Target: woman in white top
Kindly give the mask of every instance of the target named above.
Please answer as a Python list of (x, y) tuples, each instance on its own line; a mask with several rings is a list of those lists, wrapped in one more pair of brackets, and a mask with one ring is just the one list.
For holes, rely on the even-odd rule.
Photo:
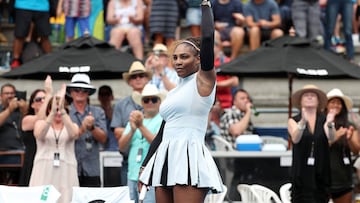
[(126, 39), (129, 45), (131, 46), (134, 56), (142, 61), (143, 57), (142, 29), (143, 31), (142, 25), (144, 18), (144, 5), (142, 0), (109, 0), (107, 11), (106, 22), (112, 26), (110, 34), (110, 39), (109, 43), (115, 46), (115, 48), (120, 49), (125, 39)]

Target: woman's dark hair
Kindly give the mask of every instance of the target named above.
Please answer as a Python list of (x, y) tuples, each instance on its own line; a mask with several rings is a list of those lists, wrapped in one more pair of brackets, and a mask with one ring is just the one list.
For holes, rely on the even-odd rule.
[[(185, 45), (190, 47), (192, 48), (195, 55), (200, 55), (200, 41), (201, 43), (200, 37), (191, 37), (181, 40), (179, 40), (174, 43), (173, 44), (170, 48), (170, 52), (173, 53), (175, 48), (179, 45), (181, 44), (185, 44)], [(188, 42), (190, 43), (185, 43)]]
[[(48, 116), (52, 108), (52, 105), (54, 97), (52, 97), (49, 101), (47, 105), (46, 112), (46, 116)], [(68, 104), (65, 100), (64, 102), (64, 108), (67, 114), (69, 113)]]
[[(334, 120), (335, 124), (335, 128), (337, 129), (341, 127), (348, 127), (349, 125), (348, 115), (348, 111), (344, 102), (343, 99), (339, 98), (340, 102), (341, 100), (342, 107), (340, 113), (335, 116)], [(325, 111), (327, 115), (328, 112), (328, 109), (326, 107)], [(327, 102), (329, 102), (333, 99), (331, 99)], [(334, 97), (337, 98), (339, 97)]]
[(29, 104), (28, 108), (27, 115), (35, 115), (35, 111), (32, 107), (32, 105), (34, 102), (34, 100), (36, 96), (39, 92), (44, 92), (45, 94), (45, 90), (43, 89), (37, 89), (33, 91), (30, 97)]

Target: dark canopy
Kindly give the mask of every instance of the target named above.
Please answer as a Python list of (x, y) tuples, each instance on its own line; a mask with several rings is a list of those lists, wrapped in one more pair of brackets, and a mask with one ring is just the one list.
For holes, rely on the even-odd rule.
[(107, 42), (99, 40), (91, 36), (84, 36), (65, 44), (58, 50), (44, 55), (30, 61), (9, 72), (2, 75), (2, 77), (11, 78), (38, 79), (42, 79), (46, 77), (46, 75), (51, 75), (53, 79), (70, 79), (72, 75), (78, 72), (83, 72), (89, 74), (92, 79), (105, 79), (122, 78), (121, 73), (127, 71), (133, 61), (137, 60), (133, 55), (117, 50)]

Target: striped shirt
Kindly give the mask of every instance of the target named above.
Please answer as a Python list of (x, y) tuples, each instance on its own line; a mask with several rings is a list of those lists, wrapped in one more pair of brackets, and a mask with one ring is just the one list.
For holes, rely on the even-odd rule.
[(90, 0), (64, 0), (63, 3), (63, 9), (65, 16), (70, 17), (87, 17), (90, 15), (91, 11), (91, 4)]
[[(220, 125), (220, 134), (229, 142), (233, 144), (234, 147), (235, 145), (235, 143), (236, 137), (232, 136), (228, 130), (230, 126), (231, 125), (238, 122), (244, 117), (245, 113), (243, 112), (242, 112), (234, 106), (230, 107), (232, 108), (225, 109), (225, 111), (223, 115), (221, 116)], [(247, 128), (242, 134), (252, 134), (253, 130), (253, 126), (251, 120)]]

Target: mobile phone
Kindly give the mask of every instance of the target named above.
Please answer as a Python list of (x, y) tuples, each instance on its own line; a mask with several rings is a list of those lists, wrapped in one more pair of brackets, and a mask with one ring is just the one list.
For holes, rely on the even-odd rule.
[(26, 96), (27, 92), (25, 91), (16, 91), (16, 96), (15, 96), (18, 100), (22, 100), (26, 101)]

